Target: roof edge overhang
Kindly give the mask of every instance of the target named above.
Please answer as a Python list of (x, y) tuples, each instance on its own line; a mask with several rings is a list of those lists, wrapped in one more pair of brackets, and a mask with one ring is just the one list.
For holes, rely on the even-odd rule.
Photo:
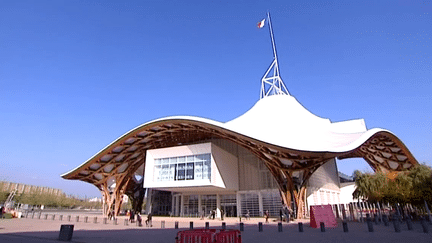
[(205, 118), (189, 116), (172, 116), (154, 120), (135, 127), (118, 138), (80, 165), (72, 170), (61, 175), (63, 179), (77, 179), (73, 177), (82, 170), (87, 168), (91, 164), (98, 161), (103, 156), (112, 152), (114, 148), (121, 145), (130, 138), (136, 137), (140, 133), (151, 130), (163, 126), (168, 127), (174, 124), (185, 124), (183, 125), (193, 124), (206, 129), (210, 132), (214, 132), (215, 134), (222, 133), (229, 137), (233, 140), (244, 141), (264, 147), (268, 147), (272, 151), (284, 151), (296, 154), (307, 154), (313, 157), (329, 158), (330, 157), (337, 157), (341, 159), (356, 157), (366, 157), (359, 149), (366, 144), (369, 143), (380, 137), (385, 137), (392, 141), (396, 146), (400, 148), (408, 159), (413, 164), (418, 163), (403, 143), (391, 132), (383, 129), (375, 128), (362, 133), (354, 141), (349, 141), (344, 145), (324, 150), (304, 150), (292, 147), (288, 147), (283, 144), (278, 143), (274, 143), (265, 139), (261, 139), (248, 134), (243, 134), (237, 131), (230, 129), (223, 123)]

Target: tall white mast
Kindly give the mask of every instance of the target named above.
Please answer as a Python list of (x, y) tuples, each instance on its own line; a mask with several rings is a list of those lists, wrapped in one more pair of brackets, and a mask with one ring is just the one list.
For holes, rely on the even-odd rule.
[(264, 75), (262, 79), (260, 95), (260, 99), (272, 95), (290, 95), (285, 85), (280, 76), (278, 64), (278, 60), (274, 38), (273, 31), (271, 23), (270, 13), (268, 11), (267, 17), (270, 34), (272, 44), (274, 59), (272, 63)]

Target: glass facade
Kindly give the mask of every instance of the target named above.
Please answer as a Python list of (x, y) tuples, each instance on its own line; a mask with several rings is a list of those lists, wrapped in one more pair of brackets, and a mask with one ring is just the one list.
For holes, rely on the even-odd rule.
[[(265, 211), (269, 211), (269, 215), (273, 217), (278, 217), (280, 210), (283, 206), (279, 191), (275, 190), (265, 190), (261, 191), (240, 192), (241, 206), (241, 213), (244, 217), (249, 211), (249, 216), (254, 217), (261, 217)], [(262, 211), (259, 211), (261, 207)]]
[(196, 217), (198, 217), (199, 213), (198, 204), (198, 195), (187, 195), (189, 196), (184, 196), (184, 205), (183, 210), (184, 208), (183, 216)]
[(264, 212), (268, 211), (271, 216), (278, 216), (280, 215), (280, 211), (283, 207), (282, 200), (280, 196), (280, 192), (278, 191), (273, 190), (273, 191), (262, 192), (262, 200), (263, 210)]
[(164, 158), (160, 158), (154, 159), (154, 181), (170, 181), (193, 180), (211, 180), (211, 153), (206, 154), (200, 154), (188, 156), (183, 156)]
[(258, 193), (244, 193), (243, 195), (242, 193), (240, 197), (241, 201), (241, 212), (242, 216), (246, 216), (247, 214), (252, 217), (257, 217), (262, 215), (260, 215), (259, 204), (259, 197)]
[(201, 204), (202, 210), (206, 216), (209, 216), (211, 212), (211, 210), (216, 210), (217, 206), (217, 202), (216, 195), (202, 195), (201, 198), (202, 202), (201, 200), (202, 206)]

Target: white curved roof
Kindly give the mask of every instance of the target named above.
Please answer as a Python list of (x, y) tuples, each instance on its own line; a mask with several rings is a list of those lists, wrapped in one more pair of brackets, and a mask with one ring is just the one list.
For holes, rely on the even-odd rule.
[(327, 151), (332, 152), (338, 152), (347, 151), (355, 148), (351, 144), (361, 137), (367, 130), (363, 119), (349, 121), (336, 123), (331, 123), (329, 119), (322, 118), (313, 114), (303, 107), (294, 97), (287, 95), (272, 95), (264, 98), (258, 101), (251, 109), (241, 116), (224, 124), (224, 128), (243, 134), (247, 135), (255, 139), (279, 146), (297, 150), (321, 152)]
[(145, 150), (150, 149), (174, 146), (216, 138), (228, 139), (250, 150), (256, 155), (274, 167), (288, 171), (305, 171), (310, 174), (327, 160), (336, 157), (340, 158), (363, 157), (374, 169), (389, 170), (405, 170), (418, 163), (402, 142), (391, 132), (379, 128), (367, 130), (363, 119), (333, 123), (328, 119), (316, 116), (303, 107), (294, 97), (287, 95), (273, 95), (261, 99), (248, 111), (239, 117), (228, 122), (224, 123), (204, 118), (187, 116), (172, 116), (154, 120), (141, 125), (129, 131), (114, 141), (78, 167), (61, 176), (67, 179), (77, 179), (100, 185), (115, 175), (131, 175), (145, 163)]

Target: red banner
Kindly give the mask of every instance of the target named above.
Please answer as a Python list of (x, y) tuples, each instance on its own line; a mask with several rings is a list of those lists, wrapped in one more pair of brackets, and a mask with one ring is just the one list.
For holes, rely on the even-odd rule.
[(328, 227), (333, 228), (338, 226), (337, 222), (331, 206), (332, 205), (316, 205), (310, 207), (310, 226), (314, 228), (319, 228), (320, 226), (320, 222), (324, 222), (326, 228)]

